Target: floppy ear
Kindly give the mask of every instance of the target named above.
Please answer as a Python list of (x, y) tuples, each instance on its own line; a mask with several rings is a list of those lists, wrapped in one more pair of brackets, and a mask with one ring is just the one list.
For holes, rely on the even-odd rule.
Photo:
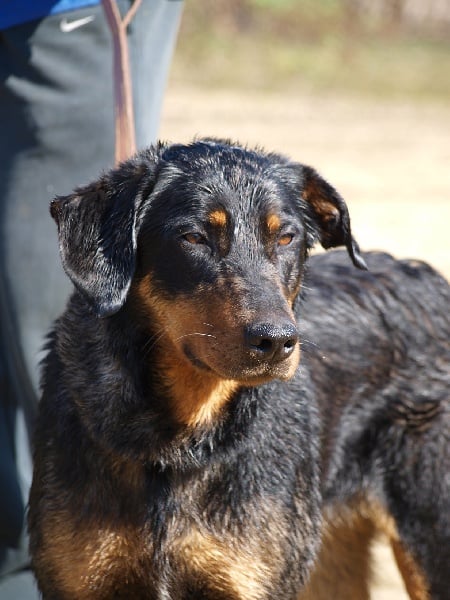
[(153, 188), (155, 179), (155, 162), (141, 161), (128, 161), (90, 185), (76, 189), (74, 193), (68, 196), (56, 198), (51, 204), (50, 211), (58, 226), (60, 253), (64, 269), (78, 290), (87, 298), (97, 315), (101, 317), (112, 315), (120, 309), (125, 301), (135, 269), (137, 234), (142, 219), (143, 205)]
[(360, 253), (359, 246), (352, 236), (351, 231), (349, 213), (345, 202), (338, 192), (311, 167), (302, 166), (302, 198), (312, 210), (314, 222), (318, 227), (318, 238), (322, 246), (326, 248), (345, 246), (354, 265), (360, 269), (367, 270), (367, 266)]

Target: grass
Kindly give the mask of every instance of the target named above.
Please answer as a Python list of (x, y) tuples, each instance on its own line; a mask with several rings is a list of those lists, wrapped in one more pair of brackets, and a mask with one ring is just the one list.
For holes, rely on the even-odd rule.
[(173, 67), (173, 79), (186, 84), (223, 88), (234, 87), (265, 90), (288, 89), (293, 91), (336, 92), (342, 91), (365, 95), (444, 99), (450, 98), (450, 47), (449, 39), (429, 30), (416, 32), (404, 27), (392, 28), (371, 18), (354, 17), (343, 10), (343, 3), (336, 0), (256, 0), (187, 0)]

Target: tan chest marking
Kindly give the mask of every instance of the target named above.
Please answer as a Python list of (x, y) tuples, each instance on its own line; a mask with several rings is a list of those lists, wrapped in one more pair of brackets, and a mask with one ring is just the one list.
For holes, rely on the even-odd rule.
[[(183, 562), (186, 569), (211, 586), (211, 588), (234, 599), (251, 600), (258, 600), (266, 595), (267, 587), (271, 580), (273, 568), (264, 556), (264, 552), (248, 545), (236, 547), (236, 544), (216, 539), (208, 534), (192, 531), (177, 542), (175, 550), (179, 559)], [(277, 563), (275, 558), (271, 564)]]
[(60, 590), (69, 597), (84, 598), (104, 598), (110, 591), (112, 596), (115, 589), (115, 582), (120, 582), (120, 586), (127, 585), (138, 578), (145, 577), (140, 571), (143, 557), (151, 551), (143, 543), (136, 529), (119, 531), (94, 527), (78, 529), (69, 519), (58, 518), (58, 523), (52, 523), (44, 540), (42, 551), (46, 563), (51, 570)]

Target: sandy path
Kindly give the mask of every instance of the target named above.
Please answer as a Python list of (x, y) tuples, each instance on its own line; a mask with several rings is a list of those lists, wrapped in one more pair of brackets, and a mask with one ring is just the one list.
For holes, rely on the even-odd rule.
[[(196, 136), (209, 135), (228, 137), (288, 154), (294, 159), (315, 166), (345, 197), (350, 209), (354, 233), (363, 249), (384, 249), (399, 257), (414, 257), (427, 260), (450, 278), (450, 107), (389, 101), (358, 100), (331, 96), (307, 97), (279, 94), (272, 95), (234, 91), (220, 91), (208, 92), (190, 89), (172, 84), (166, 96), (160, 138), (185, 142)], [(382, 541), (376, 545), (375, 583), (371, 600), (403, 600), (407, 597), (393, 562), (390, 549)]]

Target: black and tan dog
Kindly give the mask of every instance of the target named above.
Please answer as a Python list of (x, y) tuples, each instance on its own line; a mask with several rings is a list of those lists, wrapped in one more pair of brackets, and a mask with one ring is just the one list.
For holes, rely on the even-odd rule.
[[(445, 599), (450, 594), (449, 285), (422, 262), (397, 261), (381, 253), (361, 254), (351, 234), (347, 207), (338, 193), (313, 170), (275, 154), (250, 150), (225, 142), (206, 140), (187, 145), (156, 145), (68, 197), (57, 199), (50, 209), (58, 224), (63, 265), (77, 288), (50, 338), (35, 444), (35, 470), (29, 509), (32, 561), (40, 588), (46, 599), (255, 600), (271, 599), (358, 600), (368, 598), (370, 541), (379, 528), (388, 533), (411, 599)], [(308, 251), (316, 243), (348, 249), (311, 257), (305, 273)]]

